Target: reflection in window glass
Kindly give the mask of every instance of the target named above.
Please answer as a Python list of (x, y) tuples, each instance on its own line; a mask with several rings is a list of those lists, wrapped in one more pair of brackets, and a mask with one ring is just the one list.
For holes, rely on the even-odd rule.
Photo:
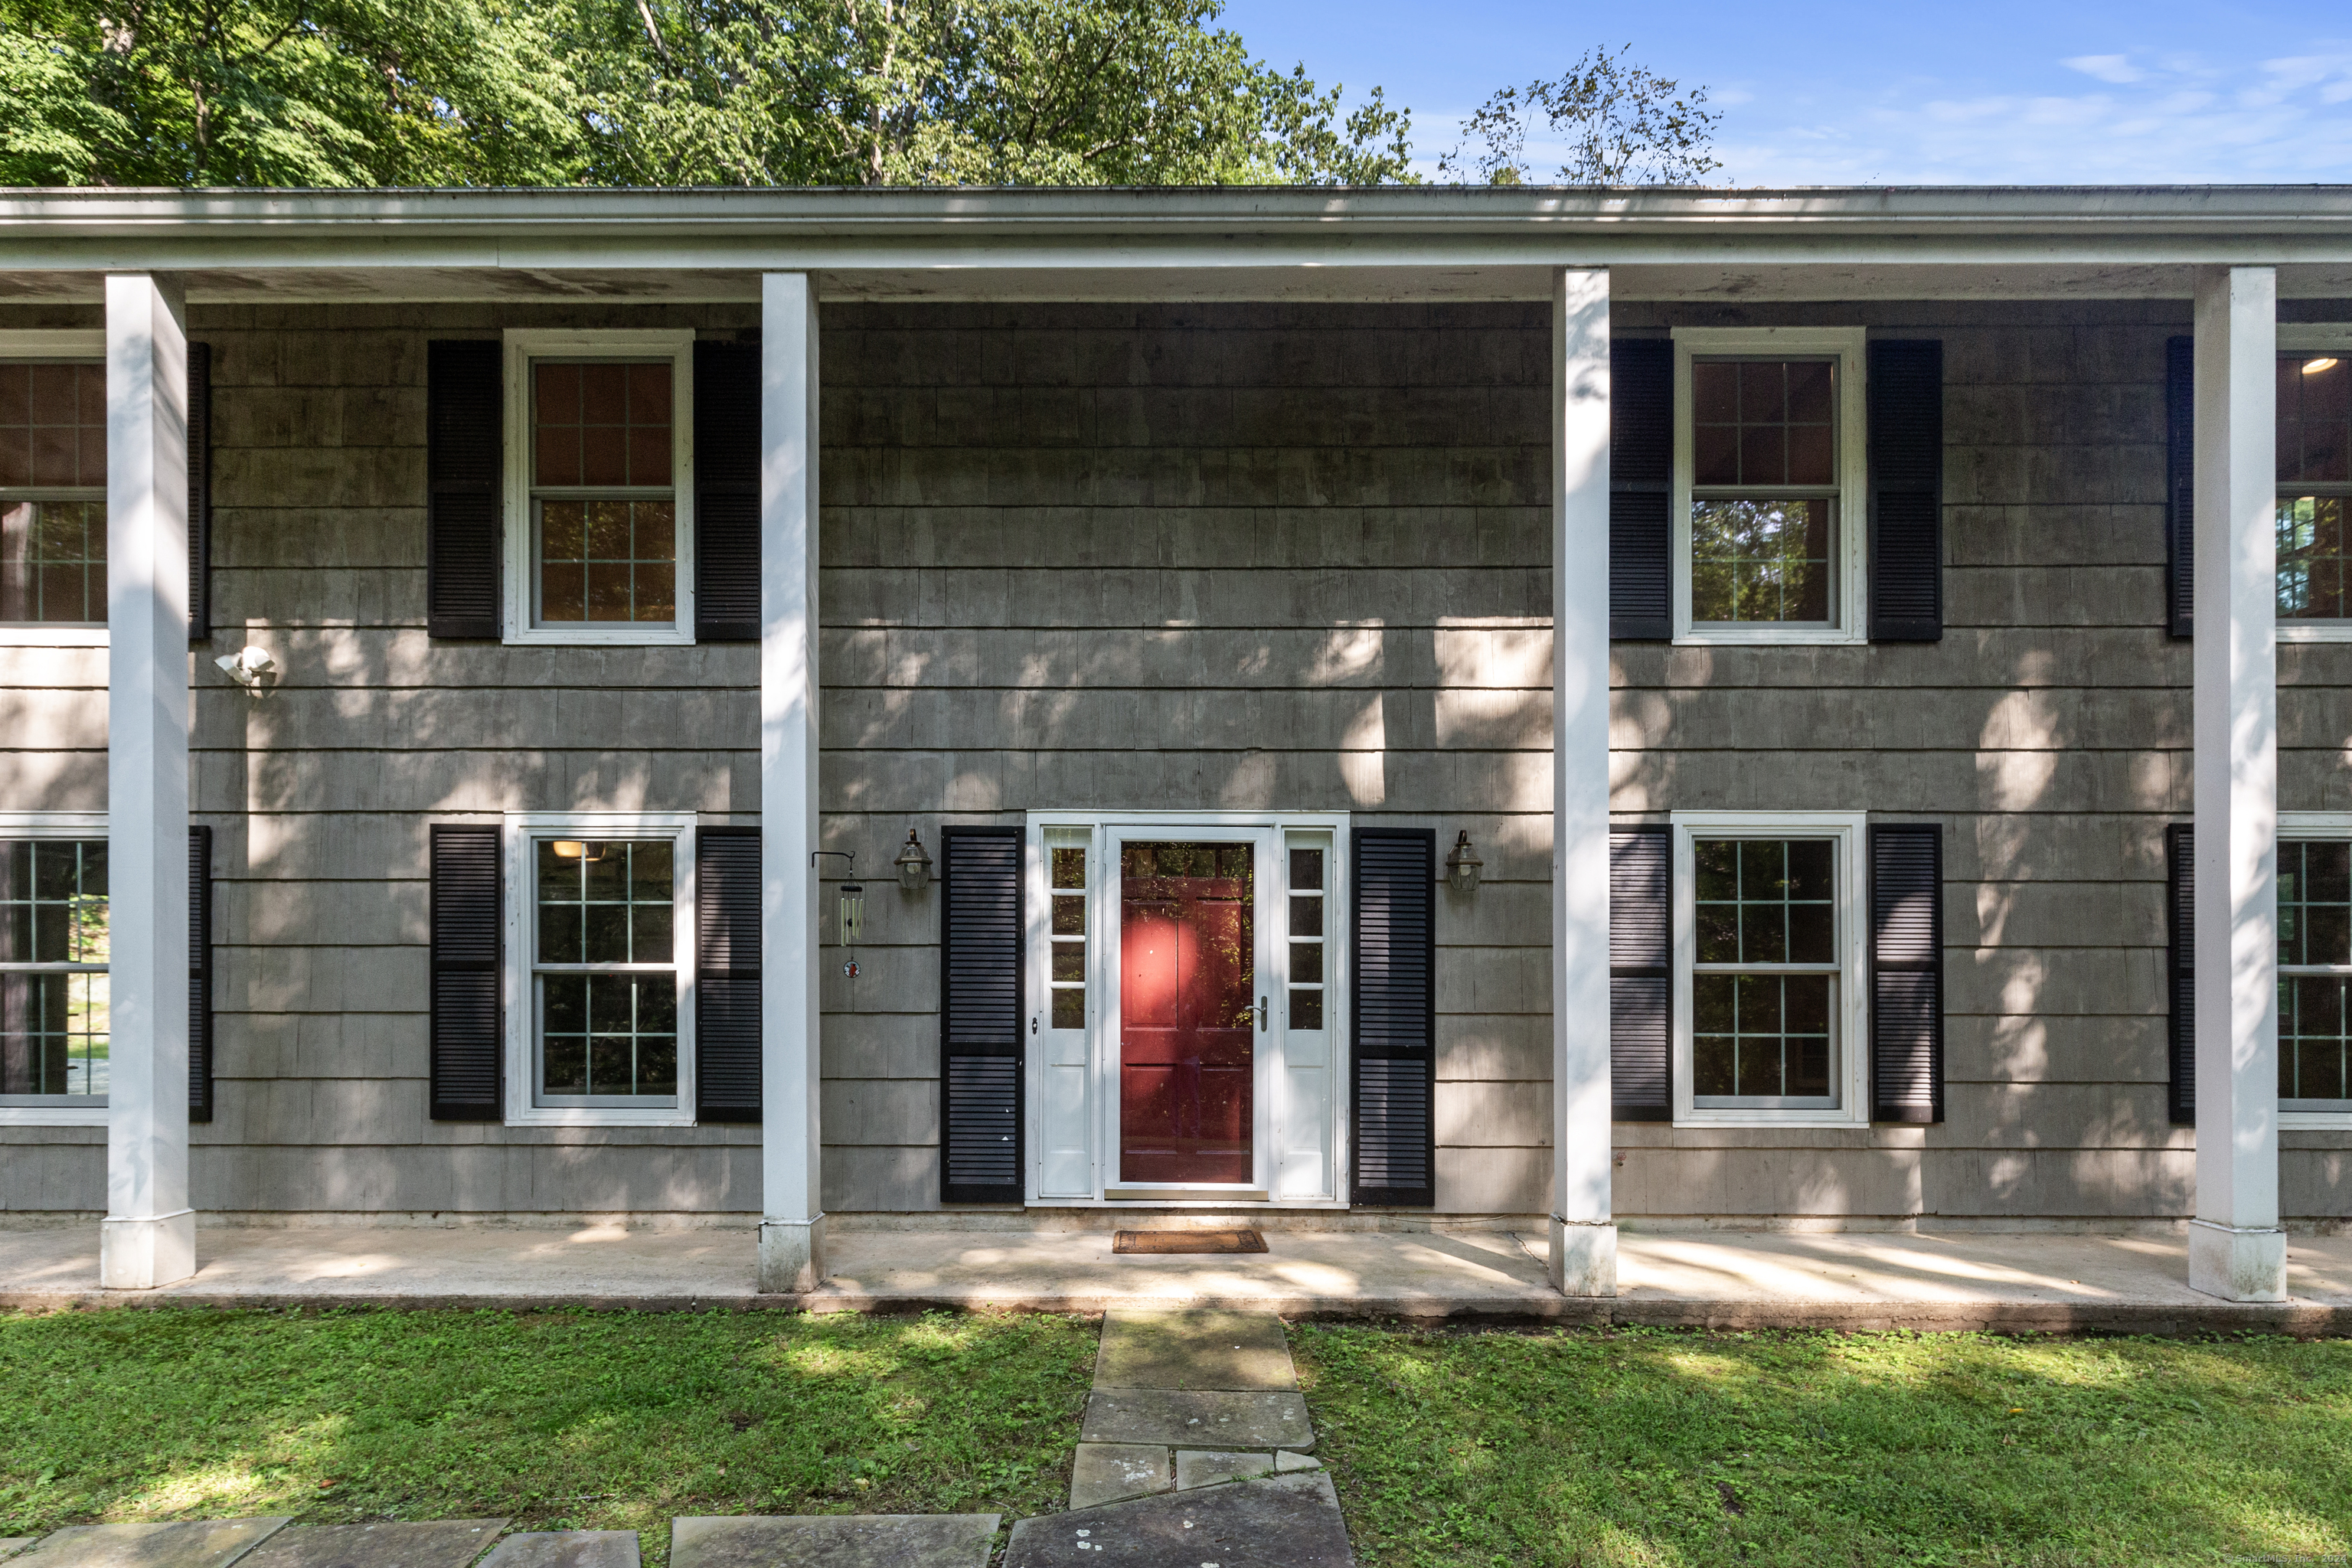
[(2277, 359), (2276, 451), (2278, 494), (2275, 520), (2277, 613), (2282, 620), (2339, 620), (2352, 618), (2347, 598), (2345, 507), (2352, 489), (2352, 366), (2332, 354), (2289, 354)]
[(0, 963), (13, 966), (0, 976), (0, 1096), (101, 1096), (108, 1092), (110, 1033), (108, 964), (110, 953), (106, 843), (102, 840), (0, 840)]
[(2352, 1034), (2347, 1027), (2347, 985), (2352, 984), (2352, 842), (2282, 839), (2278, 845), (2279, 1009), (2279, 1095), (2282, 1100), (2328, 1103), (2329, 1110), (2352, 1098)]
[(646, 1098), (674, 1100), (677, 1091), (677, 975), (675, 949), (675, 845), (668, 841), (557, 839), (535, 840), (536, 992), (542, 1104), (622, 1104)]
[(106, 614), (105, 404), (103, 365), (90, 363), (0, 362), (0, 623), (103, 625)]
[(1694, 1092), (1700, 1101), (1825, 1106), (1832, 1101), (1833, 1017), (1837, 960), (1834, 843), (1829, 839), (1694, 839), (1696, 959), (1693, 979)]
[(1833, 602), (1837, 484), (1836, 366), (1831, 360), (1696, 360), (1692, 366), (1691, 615), (1696, 624), (1832, 624), (1839, 607)]

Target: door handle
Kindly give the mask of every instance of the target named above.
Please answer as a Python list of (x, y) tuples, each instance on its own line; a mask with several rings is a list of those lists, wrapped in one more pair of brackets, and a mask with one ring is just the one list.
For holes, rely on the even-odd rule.
[(1256, 1005), (1253, 1010), (1256, 1013), (1258, 1026), (1261, 1032), (1266, 1032), (1269, 1013), (1266, 997), (1262, 994)]

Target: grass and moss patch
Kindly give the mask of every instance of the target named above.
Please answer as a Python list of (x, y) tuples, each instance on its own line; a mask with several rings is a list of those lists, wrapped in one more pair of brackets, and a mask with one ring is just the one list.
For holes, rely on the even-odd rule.
[(504, 1515), (532, 1528), (636, 1529), (658, 1564), (672, 1515), (817, 1512), (1048, 1512), (1062, 1507), (1098, 1331), (1095, 1321), (1051, 1315), (804, 1316), (761, 1312), (670, 1313), (114, 1310), (0, 1318), (0, 1536), (39, 1534), (65, 1524), (283, 1513), (309, 1522)]
[(1293, 1328), (1292, 1343), (1321, 1443), (1366, 1568), (1741, 1564), (1970, 1564), (2084, 1568), (2277, 1559), (2347, 1561), (2352, 1533), (2352, 1342), (2007, 1338), (1985, 1335), (1734, 1334), (1621, 1329), (1468, 1332), (1311, 1324)]

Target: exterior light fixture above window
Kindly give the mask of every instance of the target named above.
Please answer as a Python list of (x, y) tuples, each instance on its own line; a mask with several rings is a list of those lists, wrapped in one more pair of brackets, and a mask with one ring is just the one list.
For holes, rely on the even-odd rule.
[(1465, 829), (1459, 832), (1456, 843), (1445, 862), (1448, 883), (1454, 891), (1466, 895), (1475, 892), (1479, 884), (1483, 862), (1477, 856)]
[(907, 842), (901, 848), (894, 862), (901, 889), (908, 893), (921, 892), (928, 884), (931, 874), (933, 862), (921, 844), (917, 830), (910, 828)]

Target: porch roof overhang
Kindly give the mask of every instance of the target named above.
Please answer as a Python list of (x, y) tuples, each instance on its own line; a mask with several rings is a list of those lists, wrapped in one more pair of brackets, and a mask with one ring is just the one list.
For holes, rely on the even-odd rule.
[(1402, 187), (473, 190), (45, 190), (0, 196), (0, 300), (96, 301), (107, 271), (178, 272), (195, 301), (756, 300), (761, 272), (810, 271), (828, 300), (1543, 300), (1555, 267), (1609, 267), (1616, 299), (1717, 302), (1979, 298), (2189, 299), (2200, 266), (2275, 265), (2283, 298), (2352, 298), (2352, 185), (2235, 186), (1803, 187), (1772, 190)]

